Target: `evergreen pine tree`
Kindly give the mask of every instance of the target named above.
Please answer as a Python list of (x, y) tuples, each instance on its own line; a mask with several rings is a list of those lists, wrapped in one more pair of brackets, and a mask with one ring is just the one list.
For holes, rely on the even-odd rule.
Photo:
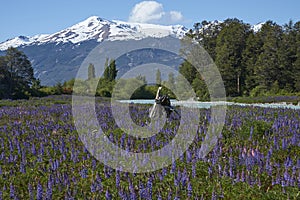
[(157, 69), (156, 74), (156, 85), (160, 86), (162, 84), (161, 73), (159, 69)]
[(168, 75), (167, 87), (172, 91), (174, 90), (175, 84), (175, 77), (173, 72), (170, 72)]
[(244, 94), (245, 94), (249, 95), (251, 90), (257, 86), (256, 76), (254, 72), (254, 67), (261, 52), (261, 49), (263, 44), (261, 39), (257, 35), (257, 34), (252, 31), (248, 36), (246, 40), (246, 46), (242, 54), (242, 63), (243, 67), (245, 70), (245, 79)]
[(289, 23), (284, 25), (284, 29), (283, 32), (282, 37), (279, 41), (278, 58), (279, 66), (278, 66), (281, 73), (281, 77), (278, 77), (278, 82), (279, 88), (284, 89), (288, 91), (292, 91), (294, 86), (292, 81), (290, 80), (293, 80), (293, 64), (296, 60), (296, 54), (297, 50), (296, 41), (296, 36), (297, 32), (295, 30), (293, 26), (293, 22), (289, 20)]
[(300, 21), (298, 21), (294, 26), (294, 31), (296, 32), (295, 39), (296, 37), (295, 41), (296, 51), (295, 56), (295, 60), (293, 64), (293, 82), (294, 88), (296, 92), (300, 92)]
[(217, 39), (216, 52), (216, 60), (215, 62), (219, 69), (223, 79), (225, 86), (227, 95), (232, 96), (242, 95), (242, 87), (245, 81), (245, 70), (242, 64), (242, 53), (245, 48), (246, 44), (246, 39), (249, 33), (250, 26), (236, 19), (227, 19), (222, 25), (222, 29), (219, 34)]
[(88, 67), (88, 80), (92, 80), (93, 79), (96, 77), (95, 72), (95, 68), (93, 64), (91, 62)]
[(110, 81), (114, 81), (117, 76), (118, 69), (117, 71), (116, 67), (116, 63), (114, 59), (113, 59), (108, 62), (108, 59), (106, 59), (105, 66), (104, 74), (103, 75), (104, 79)]
[(262, 27), (261, 31), (258, 33), (261, 38), (263, 42), (262, 50), (259, 56), (254, 69), (256, 77), (257, 83), (260, 87), (264, 87), (266, 90), (270, 90), (274, 83), (282, 78), (282, 75), (280, 67), (279, 58), (279, 54), (278, 54), (280, 46), (280, 41), (282, 37), (282, 28), (278, 25), (271, 21), (267, 21)]

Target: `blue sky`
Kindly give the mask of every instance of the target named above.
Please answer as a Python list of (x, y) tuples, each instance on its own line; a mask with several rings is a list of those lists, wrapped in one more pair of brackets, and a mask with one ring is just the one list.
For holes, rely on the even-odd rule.
[(189, 0), (185, 1), (181, 0), (162, 0), (155, 2), (144, 2), (136, 0), (110, 0), (106, 1), (98, 0), (72, 0), (68, 1), (64, 0), (6, 0), (1, 2), (0, 15), (0, 42), (20, 35), (31, 36), (44, 33), (53, 33), (63, 29), (81, 21), (91, 16), (96, 15), (108, 19), (116, 19), (126, 21), (136, 21), (153, 23), (174, 24), (182, 24), (189, 28), (196, 22), (200, 22), (203, 20), (222, 20), (235, 17), (242, 20), (247, 23), (254, 24), (268, 20), (272, 20), (281, 25), (288, 22), (291, 18), (294, 21), (300, 21), (300, 0), (254, 0), (250, 1), (238, 0)]

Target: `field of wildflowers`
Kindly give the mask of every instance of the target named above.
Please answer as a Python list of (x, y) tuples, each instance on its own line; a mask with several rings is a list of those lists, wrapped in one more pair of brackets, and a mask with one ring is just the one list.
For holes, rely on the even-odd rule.
[[(141, 174), (118, 171), (104, 165), (90, 154), (80, 140), (73, 123), (71, 103), (62, 100), (55, 103), (46, 100), (21, 102), (17, 104), (5, 102), (1, 104), (0, 111), (0, 199), (149, 199), (300, 199), (300, 110), (250, 107), (229, 106), (221, 138), (211, 152), (204, 158), (200, 158), (198, 153), (206, 133), (210, 117), (210, 109), (201, 109), (199, 125), (196, 137), (189, 149), (175, 162), (171, 165), (155, 172)], [(108, 101), (99, 101), (96, 107), (99, 122), (110, 140), (123, 149), (139, 152), (148, 152), (160, 148), (173, 139), (179, 122), (175, 119), (170, 121), (160, 133), (150, 138), (142, 139), (137, 139), (126, 134), (119, 129), (111, 118), (110, 106)], [(148, 112), (150, 105), (131, 105), (130, 110), (132, 119), (141, 126), (149, 121)]]

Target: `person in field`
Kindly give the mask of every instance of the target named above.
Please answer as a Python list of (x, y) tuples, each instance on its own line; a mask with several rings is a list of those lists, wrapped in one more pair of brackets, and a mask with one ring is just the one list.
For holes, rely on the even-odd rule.
[(149, 117), (152, 118), (157, 117), (161, 117), (163, 114), (163, 110), (165, 110), (168, 119), (170, 117), (172, 111), (176, 112), (177, 115), (179, 113), (171, 106), (171, 102), (169, 96), (167, 95), (161, 95), (160, 92), (162, 88), (163, 87), (159, 87), (156, 94), (155, 101), (155, 102), (151, 110), (150, 111)]

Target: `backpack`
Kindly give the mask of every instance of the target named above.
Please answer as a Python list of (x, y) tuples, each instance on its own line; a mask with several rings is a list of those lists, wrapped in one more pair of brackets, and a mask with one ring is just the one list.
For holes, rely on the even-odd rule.
[(163, 106), (171, 106), (170, 98), (166, 95), (162, 95), (164, 96), (160, 96), (158, 100), (155, 102), (162, 105)]

